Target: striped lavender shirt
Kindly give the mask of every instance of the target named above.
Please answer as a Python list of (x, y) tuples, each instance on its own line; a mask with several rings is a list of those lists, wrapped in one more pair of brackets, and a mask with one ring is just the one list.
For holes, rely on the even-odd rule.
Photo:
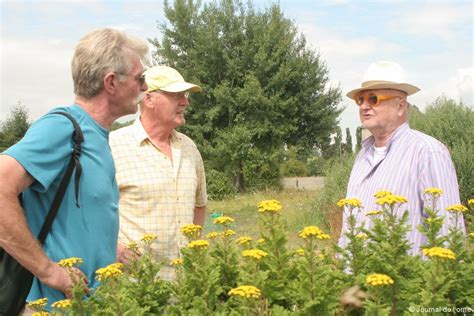
[[(366, 228), (371, 228), (371, 216), (365, 216), (366, 212), (380, 209), (380, 206), (376, 204), (374, 194), (379, 191), (384, 190), (406, 197), (409, 202), (399, 207), (397, 215), (401, 216), (405, 210), (409, 210), (410, 214), (408, 222), (411, 228), (407, 238), (412, 245), (411, 254), (420, 254), (420, 246), (425, 244), (426, 238), (417, 230), (417, 226), (421, 224), (424, 213), (424, 190), (433, 187), (442, 189), (443, 193), (437, 201), (438, 214), (446, 217), (440, 234), (447, 235), (449, 226), (454, 226), (455, 222), (454, 216), (450, 213), (446, 212), (446, 208), (451, 205), (460, 203), (458, 184), (454, 167), (447, 148), (437, 140), (427, 135), (409, 128), (408, 123), (403, 123), (394, 133), (387, 143), (386, 157), (375, 165), (371, 164), (374, 150), (374, 140), (373, 135), (365, 140), (362, 148), (356, 158), (348, 184), (347, 198), (356, 198), (361, 201), (363, 208), (357, 213), (357, 222), (360, 226), (364, 219)], [(344, 234), (347, 229), (347, 212), (344, 212), (342, 230), (338, 245), (345, 247), (348, 241)], [(458, 226), (464, 228), (464, 221), (461, 215)]]

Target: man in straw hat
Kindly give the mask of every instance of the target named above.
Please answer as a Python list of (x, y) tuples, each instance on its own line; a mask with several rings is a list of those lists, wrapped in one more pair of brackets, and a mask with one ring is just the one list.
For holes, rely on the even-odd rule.
[(141, 114), (134, 124), (111, 133), (110, 143), (117, 170), (117, 180), (120, 192), (120, 231), (119, 260), (126, 263), (130, 258), (131, 253), (124, 248), (125, 244), (139, 240), (145, 234), (152, 233), (158, 236), (152, 247), (153, 254), (156, 260), (165, 260), (165, 264), (159, 275), (165, 279), (174, 279), (173, 269), (169, 267), (169, 261), (180, 257), (180, 248), (186, 246), (187, 240), (180, 230), (182, 226), (193, 223), (203, 226), (207, 199), (206, 182), (202, 158), (194, 142), (184, 134), (178, 132), (174, 129), (185, 124), (185, 111), (189, 104), (189, 92), (198, 92), (202, 89), (197, 85), (186, 82), (179, 72), (172, 68), (164, 66), (155, 66), (144, 72), (148, 89), (140, 107)]
[[(363, 79), (361, 87), (353, 90), (346, 94), (359, 106), (359, 113), (362, 126), (368, 129), (372, 135), (363, 142), (362, 148), (357, 156), (351, 174), (346, 197), (359, 199), (364, 207), (355, 212), (359, 227), (364, 221), (366, 229), (372, 226), (371, 217), (365, 213), (381, 208), (376, 202), (375, 193), (383, 190), (405, 197), (409, 202), (396, 209), (397, 216), (401, 216), (405, 210), (409, 211), (408, 223), (410, 230), (407, 237), (411, 245), (411, 254), (420, 254), (420, 247), (426, 243), (425, 237), (416, 228), (423, 223), (422, 219), (426, 215), (424, 208), (433, 204), (427, 204), (427, 196), (424, 191), (429, 188), (440, 188), (443, 193), (437, 200), (438, 215), (445, 217), (440, 233), (446, 236), (449, 227), (456, 226), (465, 229), (462, 216), (455, 222), (454, 216), (446, 211), (447, 206), (460, 203), (458, 184), (455, 169), (447, 149), (442, 143), (432, 137), (410, 128), (407, 122), (408, 102), (406, 97), (420, 91), (416, 86), (406, 83), (402, 67), (397, 62), (381, 61), (370, 65)], [(344, 212), (342, 229), (339, 245), (345, 247), (349, 241), (346, 236), (348, 212)]]

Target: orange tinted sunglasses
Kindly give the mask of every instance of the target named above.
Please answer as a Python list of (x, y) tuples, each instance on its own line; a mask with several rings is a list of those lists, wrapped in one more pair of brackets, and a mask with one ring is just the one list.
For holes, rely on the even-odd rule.
[(380, 105), (380, 102), (387, 100), (390, 100), (396, 98), (400, 98), (399, 96), (395, 96), (379, 95), (372, 93), (370, 93), (365, 95), (361, 94), (357, 95), (354, 100), (358, 106), (361, 106), (364, 102), (365, 101), (372, 107), (376, 107)]

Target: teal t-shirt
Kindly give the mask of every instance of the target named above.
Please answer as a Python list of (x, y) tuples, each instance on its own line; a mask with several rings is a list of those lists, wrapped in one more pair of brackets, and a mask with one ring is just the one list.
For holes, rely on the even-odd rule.
[[(109, 132), (92, 119), (80, 106), (73, 105), (68, 107), (59, 107), (50, 112), (66, 111), (74, 117), (82, 129), (84, 137), (80, 159), (82, 170), (79, 188), (79, 207), (76, 206), (75, 200), (73, 175), (57, 215), (45, 242), (44, 249), (51, 260), (56, 261), (71, 257), (83, 258), (83, 263), (79, 267), (89, 279), (90, 287), (96, 287), (95, 271), (116, 261), (116, 252), (119, 224), (118, 208), (119, 194), (115, 176), (115, 168), (108, 141)], [(70, 159), (73, 148), (72, 135), (74, 128), (70, 120), (62, 115), (48, 113), (32, 124), (23, 139), (3, 153), (16, 159), (31, 175), (35, 180), (31, 186), (23, 192), (23, 204), (28, 224), (33, 234), (37, 237)], [(63, 294), (42, 284), (35, 278), (27, 300), (31, 301), (47, 296), (49, 304), (65, 298)]]

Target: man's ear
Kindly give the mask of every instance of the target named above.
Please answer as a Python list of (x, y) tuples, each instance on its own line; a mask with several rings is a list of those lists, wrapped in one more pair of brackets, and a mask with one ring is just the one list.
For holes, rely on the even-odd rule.
[(106, 74), (103, 79), (104, 86), (104, 90), (109, 93), (109, 94), (114, 95), (117, 93), (117, 89), (118, 77), (114, 72), (110, 72)]
[(408, 111), (408, 103), (406, 98), (401, 98), (401, 99), (398, 105), (398, 112), (401, 116), (402, 115)]
[(152, 94), (147, 92), (146, 92), (144, 97), (143, 100), (143, 106), (149, 108), (154, 108), (154, 103), (152, 101)]

